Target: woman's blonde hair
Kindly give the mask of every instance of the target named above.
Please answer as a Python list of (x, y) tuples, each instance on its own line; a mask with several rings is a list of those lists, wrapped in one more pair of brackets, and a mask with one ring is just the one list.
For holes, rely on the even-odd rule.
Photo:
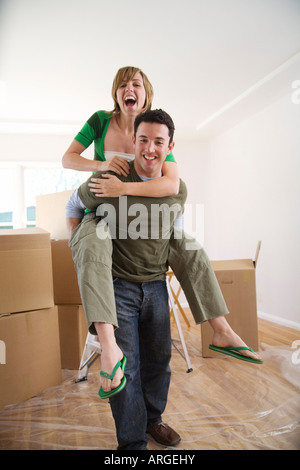
[(120, 112), (120, 108), (117, 99), (117, 91), (120, 85), (124, 81), (128, 81), (132, 80), (136, 73), (140, 73), (142, 77), (145, 90), (146, 94), (145, 102), (141, 112), (144, 112), (151, 109), (153, 97), (153, 88), (150, 82), (147, 77), (142, 71), (141, 69), (134, 67), (130, 66), (126, 66), (119, 69), (114, 79), (112, 87), (112, 96), (114, 103), (114, 108), (112, 112), (116, 114)]

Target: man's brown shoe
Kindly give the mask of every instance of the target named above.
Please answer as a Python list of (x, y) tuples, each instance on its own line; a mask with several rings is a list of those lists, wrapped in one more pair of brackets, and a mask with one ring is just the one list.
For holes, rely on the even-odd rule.
[(177, 433), (170, 427), (165, 423), (161, 422), (161, 423), (151, 427), (147, 429), (147, 432), (156, 442), (165, 446), (173, 446), (179, 443), (181, 439), (181, 438), (178, 433)]

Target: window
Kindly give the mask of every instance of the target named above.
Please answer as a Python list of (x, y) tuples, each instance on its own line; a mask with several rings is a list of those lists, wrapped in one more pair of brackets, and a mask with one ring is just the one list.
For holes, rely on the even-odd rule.
[(60, 163), (53, 163), (43, 164), (31, 163), (13, 164), (10, 168), (8, 163), (4, 164), (2, 162), (0, 168), (0, 228), (15, 228), (32, 227), (36, 225), (35, 211), (36, 207), (36, 196), (44, 194), (49, 194), (77, 188), (83, 182), (87, 179), (90, 173), (64, 169), (62, 168)]

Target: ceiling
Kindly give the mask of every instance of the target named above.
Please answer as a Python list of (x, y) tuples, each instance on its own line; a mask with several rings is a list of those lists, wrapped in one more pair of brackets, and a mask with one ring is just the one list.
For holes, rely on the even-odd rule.
[(111, 84), (117, 69), (125, 65), (134, 65), (142, 68), (152, 83), (155, 91), (154, 106), (167, 110), (173, 117), (178, 134), (195, 138), (208, 138), (245, 118), (291, 90), (292, 82), (300, 78), (300, 0), (150, 0), (84, 0), (0, 0), (0, 132), (26, 131), (31, 124), (38, 132), (66, 132), (81, 125), (96, 109), (112, 109)]

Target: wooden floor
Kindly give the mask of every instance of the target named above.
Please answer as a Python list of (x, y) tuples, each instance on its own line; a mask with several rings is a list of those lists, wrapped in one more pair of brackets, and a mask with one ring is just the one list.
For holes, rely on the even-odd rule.
[[(295, 364), (295, 350), (291, 348), (293, 341), (300, 339), (300, 332), (271, 323), (264, 320), (259, 320), (260, 353), (264, 360), (264, 365), (256, 365), (226, 357), (204, 359), (201, 355), (201, 339), (199, 326), (183, 327), (193, 369), (192, 373), (186, 373), (187, 368), (185, 362), (174, 348), (171, 365), (172, 369), (172, 378), (168, 403), (163, 419), (181, 434), (182, 440), (176, 450), (300, 450), (300, 399), (299, 395), (300, 381), (300, 364)], [(100, 360), (92, 366), (87, 382), (75, 384), (76, 371), (63, 371), (63, 383), (23, 403), (9, 406), (0, 412), (0, 449), (65, 450), (71, 449), (86, 450), (90, 449), (114, 450), (117, 445), (114, 426), (109, 405), (98, 398)], [(165, 450), (151, 441), (147, 447), (151, 450)]]

